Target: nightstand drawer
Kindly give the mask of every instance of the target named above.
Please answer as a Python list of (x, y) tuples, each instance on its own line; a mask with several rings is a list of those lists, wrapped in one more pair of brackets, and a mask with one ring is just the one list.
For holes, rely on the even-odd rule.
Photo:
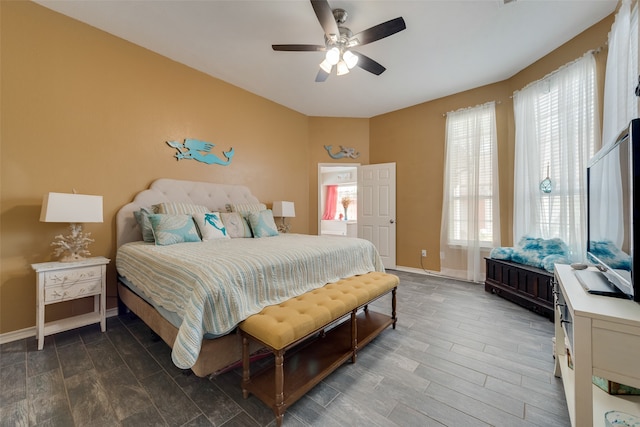
[(62, 271), (52, 271), (44, 273), (44, 284), (45, 288), (53, 286), (69, 286), (80, 282), (100, 280), (102, 275), (102, 266), (92, 266), (90, 267), (85, 267)]
[(102, 289), (102, 281), (100, 277), (89, 280), (85, 280), (74, 282), (76, 283), (70, 282), (66, 284), (57, 286), (49, 286), (45, 287), (45, 303), (57, 302), (69, 299), (82, 298), (80, 297), (100, 294)]

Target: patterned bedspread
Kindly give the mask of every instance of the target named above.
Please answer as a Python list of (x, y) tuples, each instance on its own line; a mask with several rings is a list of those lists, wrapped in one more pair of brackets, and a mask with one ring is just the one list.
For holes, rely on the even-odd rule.
[(220, 336), (232, 331), (240, 321), (269, 305), (274, 305), (313, 289), (349, 276), (385, 270), (374, 244), (362, 239), (294, 234), (282, 234), (275, 237), (256, 239), (246, 238), (224, 239), (193, 243), (183, 243), (166, 246), (156, 246), (152, 243), (136, 242), (125, 244), (118, 249), (116, 263), (118, 273), (140, 289), (155, 305), (176, 313), (183, 318), (173, 349), (172, 358), (177, 367), (184, 369), (192, 367), (197, 359), (205, 334)]

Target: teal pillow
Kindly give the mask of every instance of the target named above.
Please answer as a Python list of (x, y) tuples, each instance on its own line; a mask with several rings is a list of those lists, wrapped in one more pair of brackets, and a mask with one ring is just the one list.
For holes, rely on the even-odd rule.
[(255, 238), (276, 236), (279, 234), (273, 216), (272, 212), (269, 208), (268, 210), (263, 210), (259, 212), (250, 212), (248, 215), (248, 220)]
[(176, 215), (160, 214), (149, 215), (149, 219), (152, 227), (156, 245), (168, 245), (185, 242), (200, 242), (201, 240), (199, 236), (194, 222), (191, 215), (185, 214)]
[(134, 211), (134, 216), (140, 228), (142, 233), (143, 241), (152, 243), (155, 241), (151, 224), (149, 219), (149, 215), (153, 215), (153, 212), (146, 208), (142, 208), (138, 211)]

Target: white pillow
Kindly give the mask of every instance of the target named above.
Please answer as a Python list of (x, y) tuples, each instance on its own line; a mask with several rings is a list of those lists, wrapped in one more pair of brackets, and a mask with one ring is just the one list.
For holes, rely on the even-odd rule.
[(245, 217), (247, 217), (248, 213), (253, 212), (259, 212), (267, 209), (265, 203), (244, 203), (240, 204), (230, 204), (231, 212), (237, 212), (241, 213)]
[(231, 237), (228, 234), (219, 212), (209, 212), (205, 213), (193, 213), (192, 215), (200, 232), (203, 241), (218, 239), (227, 239)]
[(221, 217), (230, 238), (252, 238), (252, 232), (246, 219), (238, 212), (224, 212), (226, 213), (221, 213)]
[(157, 204), (152, 207), (155, 213), (162, 214), (167, 214), (176, 215), (183, 214), (204, 213), (210, 211), (207, 207), (190, 203), (174, 202), (166, 202), (164, 203)]

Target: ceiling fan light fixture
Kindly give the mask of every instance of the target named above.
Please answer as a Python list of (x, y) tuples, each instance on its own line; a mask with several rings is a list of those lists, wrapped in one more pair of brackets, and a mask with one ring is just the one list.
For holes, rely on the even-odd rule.
[(340, 51), (337, 47), (333, 47), (327, 51), (325, 59), (330, 65), (335, 65), (339, 62), (340, 58)]
[(320, 68), (327, 73), (331, 73), (333, 65), (331, 64), (325, 59), (320, 64)]
[(338, 62), (337, 67), (337, 75), (340, 76), (349, 73), (349, 68), (347, 64), (344, 60), (342, 60)]
[(343, 59), (349, 69), (351, 69), (356, 66), (356, 65), (358, 61), (358, 56), (347, 50), (348, 51), (345, 51), (343, 55)]

